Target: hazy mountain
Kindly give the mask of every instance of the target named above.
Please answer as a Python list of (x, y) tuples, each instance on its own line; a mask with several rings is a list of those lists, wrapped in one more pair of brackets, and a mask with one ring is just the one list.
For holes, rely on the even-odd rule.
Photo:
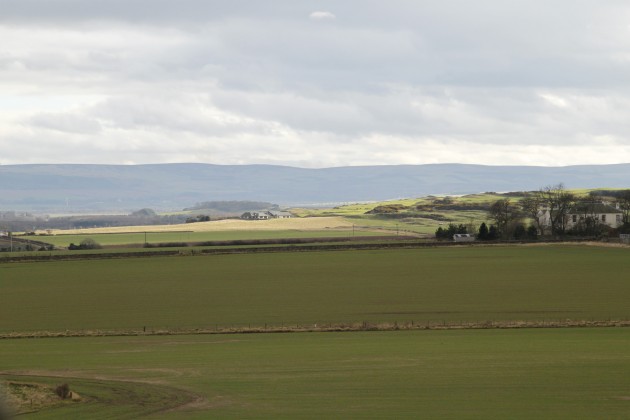
[(489, 191), (535, 190), (543, 186), (562, 182), (569, 188), (630, 187), (630, 164), (553, 167), (497, 166), (450, 164), (345, 167), (312, 169), (265, 165), (157, 164), (153, 165), (18, 165), (0, 166), (0, 209), (58, 212), (69, 211), (125, 211), (148, 207), (156, 209), (181, 209), (203, 201), (242, 200), (268, 201), (285, 205), (363, 201), (422, 196), (430, 194), (459, 194)]

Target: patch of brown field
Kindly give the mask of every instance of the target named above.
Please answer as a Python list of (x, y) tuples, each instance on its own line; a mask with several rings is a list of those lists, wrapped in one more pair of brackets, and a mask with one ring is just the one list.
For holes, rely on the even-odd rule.
[(41, 384), (28, 382), (10, 381), (6, 381), (3, 388), (7, 391), (7, 403), (12, 411), (18, 415), (53, 407), (72, 401), (72, 399), (62, 400), (54, 391), (52, 387)]
[(309, 218), (297, 218), (250, 221), (234, 219), (229, 219), (206, 222), (168, 225), (112, 227), (104, 228), (79, 229), (63, 230), (53, 230), (52, 234), (87, 234), (120, 233), (169, 232), (180, 232), (184, 231), (195, 232), (245, 231), (302, 230), (351, 229), (353, 224), (342, 217), (313, 217)]
[[(30, 381), (37, 381), (37, 377), (46, 378), (58, 378), (62, 380), (89, 380), (98, 381), (102, 387), (116, 391), (120, 388), (115, 383), (128, 383), (160, 386), (162, 390), (167, 389), (170, 396), (165, 401), (171, 401), (169, 405), (159, 410), (163, 412), (176, 410), (180, 407), (186, 407), (190, 405), (191, 409), (197, 408), (213, 408), (212, 404), (206, 405), (207, 400), (202, 396), (187, 390), (173, 387), (164, 381), (154, 380), (142, 380), (96, 375), (88, 375), (75, 371), (48, 371), (26, 370), (24, 371), (0, 372), (0, 376), (6, 375), (13, 379), (5, 381), (9, 390), (9, 405), (11, 412), (18, 415), (53, 407), (63, 404), (71, 404), (86, 400), (82, 396), (71, 390), (69, 397), (63, 400), (58, 397), (51, 386), (32, 382), (26, 382), (26, 377)], [(137, 369), (137, 371), (158, 372), (178, 372), (179, 376), (184, 374), (173, 369)], [(25, 382), (13, 380), (15, 377), (25, 377)], [(145, 406), (146, 401), (138, 401), (138, 405)], [(173, 405), (173, 401), (180, 400), (179, 405)], [(133, 403), (133, 400), (125, 400), (125, 403)], [(25, 387), (28, 391), (20, 390)]]

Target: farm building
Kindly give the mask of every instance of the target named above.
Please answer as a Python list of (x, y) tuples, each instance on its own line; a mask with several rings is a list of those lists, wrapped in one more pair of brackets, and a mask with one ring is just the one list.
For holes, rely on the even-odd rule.
[(271, 210), (270, 211), (246, 212), (241, 215), (241, 219), (250, 220), (260, 220), (279, 219), (292, 218), (293, 216), (290, 212)]
[(241, 215), (241, 219), (248, 220), (266, 220), (270, 219), (269, 213), (268, 215), (267, 212), (246, 212)]
[(471, 242), (475, 241), (475, 236), (471, 234), (454, 234), (453, 236), (453, 240), (456, 242)]
[(290, 212), (282, 211), (267, 211), (266, 213), (272, 218), (282, 218), (280, 219), (288, 218), (292, 218), (293, 216)]

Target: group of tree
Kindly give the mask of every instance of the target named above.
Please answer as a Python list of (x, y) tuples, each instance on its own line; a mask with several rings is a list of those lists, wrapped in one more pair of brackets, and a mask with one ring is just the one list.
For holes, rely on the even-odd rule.
[(91, 238), (87, 238), (82, 241), (81, 241), (79, 245), (75, 245), (74, 243), (71, 243), (68, 247), (69, 250), (87, 250), (100, 249), (103, 247), (97, 242)]
[[(509, 236), (517, 236), (521, 234), (519, 226), (523, 219), (528, 219), (532, 221), (532, 225), (526, 232), (533, 231), (532, 226), (539, 233), (556, 236), (574, 235), (589, 236), (601, 236), (611, 231), (611, 227), (602, 221), (601, 215), (607, 211), (606, 207), (602, 202), (613, 199), (622, 213), (622, 225), (616, 229), (620, 232), (630, 232), (630, 190), (598, 190), (590, 192), (588, 197), (580, 197), (564, 188), (564, 184), (560, 184), (547, 186), (530, 193), (520, 201), (518, 206), (512, 205), (506, 200), (500, 200), (492, 205), (489, 212), (489, 216), (497, 225), (502, 237)], [(510, 227), (511, 222), (515, 227)]]
[[(510, 225), (510, 229), (502, 232), (496, 225), (492, 224), (488, 227), (485, 222), (481, 224), (478, 230), (477, 237), (478, 240), (487, 241), (502, 239), (507, 240), (534, 240), (538, 238), (538, 233), (536, 227), (532, 225), (526, 228), (525, 224), (519, 222)], [(505, 233), (509, 231), (509, 235)]]
[[(534, 232), (549, 233), (556, 235), (565, 235), (567, 231), (569, 212), (574, 209), (578, 198), (572, 193), (566, 190), (563, 184), (557, 184), (544, 187), (536, 191), (530, 193), (517, 204), (512, 202), (508, 199), (499, 200), (490, 206), (489, 215), (496, 225), (500, 238), (507, 239), (523, 237), (530, 238), (534, 236)], [(528, 218), (533, 224), (526, 228), (523, 221)]]
[(188, 217), (185, 222), (188, 223), (207, 222), (211, 220), (210, 216), (206, 215), (198, 215), (196, 216)]
[(452, 239), (455, 234), (468, 234), (468, 229), (465, 225), (461, 224), (457, 225), (452, 223), (450, 223), (447, 228), (440, 227), (436, 230), (435, 235), (437, 239)]
[[(575, 205), (577, 201), (576, 195), (566, 190), (563, 184), (560, 184), (544, 187), (537, 191), (532, 193), (521, 201), (521, 207), (526, 215), (533, 220), (540, 232), (544, 232), (548, 230), (555, 235), (564, 235), (567, 230), (569, 212)], [(541, 215), (541, 211), (548, 211), (548, 217), (544, 221)], [(548, 227), (545, 223), (548, 222)]]
[[(556, 236), (574, 235), (591, 236), (601, 236), (614, 230), (600, 219), (600, 215), (606, 211), (603, 202), (608, 201), (614, 201), (618, 204), (618, 208), (621, 212), (622, 224), (615, 229), (621, 233), (630, 232), (630, 190), (597, 190), (589, 192), (588, 197), (579, 197), (564, 188), (564, 184), (558, 184), (540, 189), (521, 201), (522, 207), (526, 213), (536, 224), (539, 231)], [(541, 216), (544, 212), (545, 216), (544, 221)], [(576, 220), (570, 223), (572, 217)]]
[[(513, 240), (536, 239), (539, 234), (558, 236), (572, 235), (591, 236), (600, 236), (610, 232), (612, 228), (603, 222), (601, 215), (608, 211), (607, 207), (602, 203), (606, 200), (614, 200), (618, 205), (623, 223), (614, 230), (623, 233), (630, 233), (630, 190), (599, 190), (591, 192), (588, 197), (580, 197), (564, 188), (563, 183), (544, 187), (529, 193), (519, 201), (513, 201), (509, 198), (500, 199), (491, 204), (488, 209), (489, 224), (483, 223), (475, 233), (478, 240)], [(474, 228), (469, 228), (465, 231), (458, 228), (466, 226), (450, 224), (448, 229), (439, 228), (436, 232), (436, 239), (451, 239), (455, 233), (473, 233)]]
[(522, 205), (516, 204), (508, 198), (498, 200), (491, 205), (488, 211), (488, 216), (494, 223), (487, 227), (483, 224), (479, 227), (478, 239), (483, 240), (492, 240), (496, 239), (513, 240), (536, 239), (538, 230), (536, 226), (532, 226), (526, 227), (524, 221), (526, 218), (527, 214)]

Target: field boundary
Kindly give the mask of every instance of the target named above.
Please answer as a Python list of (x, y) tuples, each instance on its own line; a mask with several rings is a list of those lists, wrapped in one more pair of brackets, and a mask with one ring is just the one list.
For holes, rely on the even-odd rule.
[(35, 251), (30, 255), (8, 256), (0, 256), (0, 263), (23, 262), (38, 262), (76, 260), (87, 260), (168, 256), (218, 255), (262, 253), (293, 252), (333, 251), (356, 250), (407, 249), (442, 247), (478, 247), (516, 245), (532, 245), (586, 243), (590, 243), (593, 239), (574, 239), (569, 241), (563, 240), (528, 241), (505, 241), (489, 243), (485, 242), (469, 242), (465, 243), (433, 241), (429, 242), (416, 240), (399, 241), (372, 243), (356, 243), (322, 244), (314, 245), (310, 243), (298, 243), (287, 245), (266, 246), (207, 248), (203, 249), (185, 248), (172, 249), (168, 247), (164, 248), (156, 245), (150, 248), (146, 248), (142, 251), (112, 252), (103, 251), (91, 253), (71, 253), (57, 254), (50, 251), (40, 254)]
[(492, 329), (526, 329), (587, 328), (607, 328), (630, 327), (630, 320), (626, 319), (608, 320), (568, 320), (516, 321), (449, 322), (443, 321), (369, 323), (367, 322), (311, 324), (302, 324), (298, 323), (278, 325), (253, 326), (219, 326), (204, 328), (188, 328), (158, 329), (154, 328), (144, 329), (106, 329), (50, 331), (14, 332), (0, 333), (0, 339), (74, 338), (85, 337), (115, 337), (138, 336), (211, 335), (274, 333), (335, 332), (397, 331), (428, 330), (469, 330)]

